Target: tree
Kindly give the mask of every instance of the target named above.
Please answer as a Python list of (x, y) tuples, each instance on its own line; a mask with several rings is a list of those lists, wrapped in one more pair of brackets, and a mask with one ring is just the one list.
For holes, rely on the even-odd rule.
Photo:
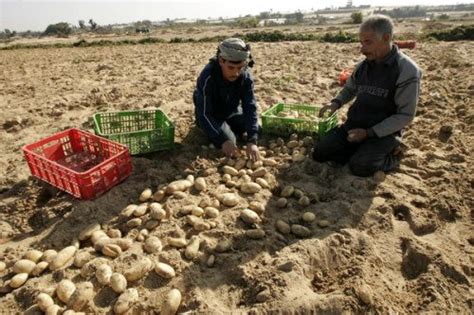
[(94, 30), (97, 28), (97, 24), (94, 20), (93, 22), (93, 19), (90, 19), (89, 22), (90, 26), (91, 24), (91, 29)]
[(85, 21), (83, 20), (79, 20), (78, 22), (80, 29), (85, 29)]
[(362, 12), (358, 11), (359, 12), (353, 12), (351, 15), (351, 19), (353, 24), (358, 24), (362, 23), (362, 21), (363, 17)]
[(299, 10), (298, 12), (295, 12), (294, 15), (297, 23), (302, 23), (304, 19), (304, 17), (303, 12), (302, 14)]
[(52, 35), (61, 36), (67, 36), (72, 33), (72, 29), (68, 23), (64, 22), (54, 24), (50, 24), (43, 33), (43, 35), (48, 36)]
[(260, 12), (259, 17), (262, 20), (269, 19), (271, 17), (271, 13), (269, 12)]

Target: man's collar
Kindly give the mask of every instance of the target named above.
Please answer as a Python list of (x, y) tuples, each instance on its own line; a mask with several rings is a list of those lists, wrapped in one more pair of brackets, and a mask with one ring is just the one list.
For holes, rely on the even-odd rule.
[(396, 55), (398, 54), (398, 46), (392, 43), (392, 47), (390, 51), (386, 57), (384, 58), (383, 63), (383, 64), (388, 65), (390, 65), (394, 63), (396, 59)]

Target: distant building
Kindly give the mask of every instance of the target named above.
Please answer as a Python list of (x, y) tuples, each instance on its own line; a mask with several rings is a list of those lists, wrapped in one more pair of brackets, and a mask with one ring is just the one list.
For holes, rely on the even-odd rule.
[(269, 19), (264, 19), (259, 21), (258, 26), (279, 25), (285, 24), (286, 20), (286, 18), (271, 18)]

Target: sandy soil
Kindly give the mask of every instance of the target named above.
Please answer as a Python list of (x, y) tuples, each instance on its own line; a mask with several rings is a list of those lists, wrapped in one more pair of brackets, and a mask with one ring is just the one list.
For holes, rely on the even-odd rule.
[[(159, 310), (165, 295), (174, 287), (182, 293), (181, 312), (196, 311), (207, 313), (242, 312), (264, 313), (272, 311), (341, 313), (345, 311), (354, 312), (404, 313), (437, 312), (470, 313), (474, 307), (474, 259), (473, 140), (474, 112), (473, 107), (472, 42), (424, 43), (408, 53), (423, 69), (423, 89), (416, 119), (405, 135), (406, 152), (399, 171), (382, 178), (360, 178), (350, 175), (348, 170), (314, 162), (309, 157), (297, 163), (282, 154), (272, 155), (279, 165), (267, 168), (270, 187), (254, 195), (243, 194), (222, 184), (220, 170), (225, 161), (216, 151), (201, 148), (207, 141), (193, 126), (192, 91), (198, 74), (215, 49), (215, 44), (170, 44), (131, 46), (0, 51), (1, 141), (0, 178), (0, 261), (6, 262), (6, 269), (0, 272), (0, 303), (2, 311), (36, 313), (35, 298), (39, 292), (49, 293), (63, 310), (68, 308), (53, 294), (61, 279), (71, 279), (75, 284), (92, 281), (94, 294), (83, 308), (85, 312), (110, 313), (119, 295), (106, 286), (100, 285), (92, 274), (74, 266), (32, 277), (19, 289), (11, 289), (8, 284), (13, 275), (12, 266), (29, 250), (62, 249), (71, 244), (81, 231), (91, 223), (98, 222), (105, 231), (118, 228), (123, 236), (134, 241), (132, 246), (114, 260), (94, 251), (90, 241), (81, 241), (79, 252), (91, 252), (93, 257), (100, 257), (117, 272), (125, 272), (142, 256), (170, 264), (176, 271), (176, 277), (165, 279), (152, 270), (139, 280), (128, 283), (128, 287), (138, 289), (139, 299), (132, 307), (131, 313)], [(69, 127), (92, 129), (92, 113), (120, 109), (159, 107), (176, 123), (176, 150), (132, 158), (134, 172), (127, 180), (94, 201), (80, 201), (48, 187), (31, 177), (21, 152), (22, 146)], [(260, 112), (277, 102), (323, 104), (338, 92), (336, 78), (341, 70), (352, 66), (361, 58), (356, 44), (291, 43), (254, 43), (256, 90)], [(150, 219), (150, 212), (141, 217), (143, 225), (131, 229), (121, 212), (130, 203), (139, 203), (138, 197), (145, 188), (155, 189), (187, 174), (206, 177), (208, 188), (204, 193), (191, 188), (183, 199), (173, 195), (160, 202), (173, 215), (149, 230), (149, 236), (156, 236), (163, 242), (163, 250), (151, 254), (144, 252), (138, 233)], [(197, 204), (224, 191), (236, 191), (240, 202), (234, 207), (219, 206), (219, 217), (205, 220), (212, 228), (198, 233), (178, 211), (188, 204)], [(240, 211), (256, 199), (265, 206), (257, 226), (266, 232), (262, 239), (249, 239), (245, 233), (251, 226), (239, 219)], [(184, 237), (188, 240), (196, 234), (201, 241), (198, 256), (189, 260), (184, 251), (167, 244), (168, 237)], [(298, 198), (290, 197), (286, 208), (276, 207), (282, 188), (291, 184), (311, 199), (308, 206), (299, 205)], [(301, 237), (276, 232), (275, 224), (278, 219), (307, 227), (309, 235)], [(261, 148), (271, 154), (268, 147), (276, 138), (265, 137)], [(312, 212), (316, 219), (310, 223), (301, 220), (304, 212)], [(210, 268), (207, 261), (212, 254), (216, 259)]]

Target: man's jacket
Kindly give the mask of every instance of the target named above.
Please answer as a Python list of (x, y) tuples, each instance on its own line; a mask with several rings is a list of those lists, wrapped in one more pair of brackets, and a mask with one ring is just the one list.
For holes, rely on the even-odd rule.
[(241, 105), (244, 118), (248, 141), (256, 143), (258, 135), (258, 120), (255, 96), (254, 95), (254, 82), (252, 76), (246, 68), (236, 81), (230, 82), (224, 80), (220, 66), (217, 59), (213, 58), (205, 67), (197, 79), (197, 85), (193, 95), (196, 119), (198, 124), (213, 142), (221, 145), (228, 139), (223, 133), (221, 129), (222, 124), (232, 115), (238, 112), (239, 105)]
[(334, 100), (341, 106), (356, 97), (355, 101), (349, 109), (347, 119), (343, 126), (347, 130), (358, 128), (369, 129), (369, 136), (383, 137), (399, 132), (411, 122), (414, 118), (420, 90), (421, 71), (414, 61), (400, 51), (394, 44), (392, 50), (381, 63), (365, 60), (359, 63), (341, 91)]

